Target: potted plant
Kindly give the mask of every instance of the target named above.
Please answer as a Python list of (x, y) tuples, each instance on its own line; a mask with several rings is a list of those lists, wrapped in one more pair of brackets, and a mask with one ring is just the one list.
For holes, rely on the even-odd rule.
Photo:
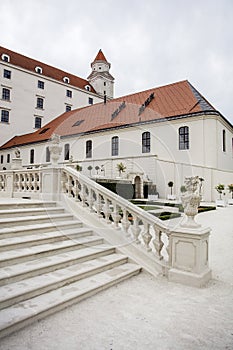
[(218, 184), (215, 188), (219, 194), (219, 199), (216, 200), (216, 206), (220, 206), (225, 207), (226, 205), (225, 201), (226, 200), (222, 199), (222, 194), (225, 188), (224, 184)]
[(78, 163), (76, 166), (76, 170), (81, 172), (82, 170), (82, 165), (81, 167)]
[(231, 198), (228, 199), (228, 204), (233, 205), (233, 184), (229, 184), (228, 186), (228, 190), (231, 195)]
[(90, 164), (87, 169), (90, 171), (90, 175), (91, 177), (91, 172), (93, 168)]
[(119, 173), (120, 178), (123, 171), (124, 173), (126, 169), (126, 165), (125, 167), (124, 164), (121, 162), (117, 164), (117, 168), (119, 172)]
[(168, 187), (169, 187), (171, 192), (172, 193), (168, 194), (167, 198), (170, 200), (175, 200), (176, 198), (175, 194), (174, 196), (172, 192), (172, 191), (174, 183), (172, 182), (174, 181), (169, 181), (168, 183)]
[(98, 176), (100, 167), (98, 165), (94, 167), (96, 168), (95, 169), (97, 173)]

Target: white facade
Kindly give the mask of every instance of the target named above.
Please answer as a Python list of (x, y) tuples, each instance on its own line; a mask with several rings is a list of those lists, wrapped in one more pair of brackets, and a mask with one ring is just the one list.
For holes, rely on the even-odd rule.
[(18, 65), (12, 64), (10, 55), (0, 56), (0, 82), (1, 86), (0, 97), (0, 146), (14, 136), (32, 132), (46, 124), (57, 116), (67, 111), (99, 102), (104, 100), (99, 94), (91, 92), (91, 87), (88, 82), (83, 90), (69, 83), (69, 75), (64, 72), (64, 77), (59, 81), (43, 74), (43, 68), (41, 74), (37, 72), (41, 71), (39, 66), (33, 71), (22, 68)]
[[(233, 182), (233, 152), (232, 148), (233, 132), (232, 128), (217, 112), (209, 115), (199, 115), (167, 121), (153, 122), (126, 127), (80, 135), (65, 137), (61, 137), (62, 151), (59, 162), (65, 164), (71, 162), (65, 159), (65, 148), (69, 147), (69, 156), (72, 160), (74, 165), (78, 164), (82, 166), (82, 172), (86, 175), (99, 178), (119, 179), (119, 173), (116, 166), (121, 162), (126, 166), (125, 172), (121, 174), (122, 179), (129, 180), (133, 183), (138, 176), (142, 182), (155, 184), (160, 196), (165, 198), (170, 190), (167, 185), (170, 180), (174, 182), (173, 192), (179, 199), (180, 187), (184, 182), (185, 176), (199, 176), (204, 178), (203, 189), (203, 200), (208, 201), (216, 200), (217, 194), (215, 187), (219, 182), (227, 185)], [(24, 167), (32, 167), (49, 164), (46, 160), (46, 149), (51, 141), (44, 142), (20, 147)], [(180, 127), (188, 127), (189, 133), (189, 149), (179, 149), (179, 131)], [(14, 157), (14, 149), (0, 151), (1, 167), (10, 168), (12, 157)], [(142, 153), (142, 135), (145, 131), (150, 133), (150, 151)], [(112, 155), (112, 137), (118, 137), (118, 155)], [(92, 141), (92, 148), (91, 157), (86, 157), (86, 141)], [(30, 149), (34, 149), (35, 154), (33, 164), (30, 164)], [(226, 136), (223, 142), (223, 132)], [(7, 163), (7, 153), (8, 157), (9, 163)], [(92, 170), (87, 169), (91, 166)]]

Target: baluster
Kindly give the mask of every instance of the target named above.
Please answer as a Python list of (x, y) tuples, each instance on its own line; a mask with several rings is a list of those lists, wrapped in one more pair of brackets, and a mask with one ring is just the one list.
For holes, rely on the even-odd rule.
[(73, 187), (73, 190), (75, 201), (79, 201), (79, 195), (80, 191), (79, 186), (79, 181), (77, 180), (76, 179)]
[(103, 209), (104, 213), (106, 222), (109, 224), (111, 223), (110, 218), (111, 211), (110, 206), (109, 200), (104, 196), (103, 195), (104, 203)]
[(97, 199), (96, 200), (96, 208), (97, 214), (99, 218), (103, 218), (103, 217), (101, 213), (102, 209), (102, 197), (97, 191), (96, 195)]
[(89, 194), (88, 199), (89, 209), (92, 214), (94, 211), (93, 205), (94, 203), (93, 193), (92, 189), (89, 189)]
[(80, 195), (82, 203), (82, 206), (85, 207), (86, 205), (86, 198), (87, 196), (85, 186), (84, 184), (81, 184), (81, 188)]
[(150, 225), (148, 223), (144, 222), (143, 221), (144, 228), (144, 232), (143, 230), (142, 237), (144, 242), (147, 250), (148, 252), (152, 250), (149, 245), (152, 238), (152, 236), (149, 231), (150, 231)]
[(121, 222), (123, 229), (126, 233), (126, 236), (130, 236), (130, 232), (129, 234), (128, 230), (130, 226), (130, 223), (128, 217), (129, 214), (127, 210), (125, 209), (127, 208), (123, 208), (122, 210), (123, 214), (123, 218), (122, 218)]
[(171, 264), (171, 251), (170, 238), (168, 234), (166, 234), (168, 241), (167, 248), (166, 246), (166, 251), (168, 255), (168, 262), (170, 266)]
[(164, 244), (161, 239), (162, 233), (162, 231), (158, 228), (154, 227), (155, 237), (153, 241), (152, 242), (155, 248), (155, 253), (156, 257), (158, 260), (162, 260), (163, 258), (162, 254), (161, 256), (161, 251), (163, 247)]
[(113, 210), (112, 216), (114, 223), (115, 230), (116, 229), (120, 229), (119, 224), (120, 219), (121, 217), (119, 213), (119, 207), (114, 201), (113, 206), (114, 209)]
[(137, 216), (133, 215), (133, 224), (132, 231), (134, 236), (136, 240), (137, 245), (138, 244), (141, 243), (139, 239), (138, 238), (141, 231), (141, 228), (139, 226), (139, 218)]

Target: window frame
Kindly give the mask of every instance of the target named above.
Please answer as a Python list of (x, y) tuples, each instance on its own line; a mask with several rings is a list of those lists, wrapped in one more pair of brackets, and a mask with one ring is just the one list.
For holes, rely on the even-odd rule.
[[(36, 116), (35, 119), (34, 128), (36, 129), (40, 129), (42, 125), (42, 118), (38, 116)], [(38, 121), (39, 119), (40, 121), (39, 125), (38, 123)], [(38, 125), (38, 126), (37, 127), (37, 123)]]
[[(10, 114), (8, 110), (2, 109), (1, 112), (1, 123), (9, 123), (9, 114)], [(5, 114), (7, 115), (4, 115)]]
[(72, 110), (72, 106), (70, 105), (66, 105), (65, 110), (66, 108), (66, 112), (68, 112)]
[(48, 145), (46, 148), (46, 162), (50, 162), (51, 158), (51, 154)]
[(3, 77), (6, 79), (11, 79), (11, 74), (12, 72), (10, 70), (4, 69), (3, 73)]
[(45, 82), (41, 80), (38, 80), (37, 87), (40, 89), (44, 90), (45, 84)]
[(64, 145), (64, 160), (69, 160), (70, 158), (70, 144), (68, 143)]
[(35, 150), (34, 149), (30, 149), (30, 151), (29, 155), (30, 159), (29, 160), (30, 164), (34, 164), (35, 162)]
[(72, 98), (72, 94), (73, 96), (72, 91), (73, 90), (66, 90), (66, 97), (71, 98)]
[(188, 126), (181, 126), (178, 131), (179, 133), (179, 150), (189, 150), (190, 146), (189, 128)]
[(93, 101), (94, 102), (92, 97), (89, 97), (88, 100), (89, 105), (93, 105)]
[(113, 136), (111, 140), (111, 155), (114, 156), (118, 156), (119, 154), (119, 137), (117, 136)]
[(10, 89), (3, 87), (2, 90), (2, 100), (6, 101), (10, 101)]
[(37, 97), (37, 99), (36, 108), (39, 109), (43, 110), (44, 108), (44, 98), (41, 97)]
[(93, 145), (92, 140), (87, 140), (86, 143), (86, 158), (92, 158), (92, 149)]
[(151, 133), (148, 131), (146, 131), (142, 133), (142, 153), (150, 153), (151, 151)]
[(226, 131), (224, 128), (222, 131), (222, 150), (225, 154), (226, 150)]

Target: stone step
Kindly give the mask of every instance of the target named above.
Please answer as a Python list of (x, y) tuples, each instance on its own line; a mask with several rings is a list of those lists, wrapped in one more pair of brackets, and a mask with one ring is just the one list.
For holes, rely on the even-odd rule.
[(42, 215), (49, 214), (47, 215), (56, 214), (60, 214), (64, 213), (64, 208), (60, 207), (48, 207), (42, 206), (44, 207), (26, 208), (15, 208), (14, 210), (10, 209), (1, 209), (0, 207), (0, 219), (5, 218), (9, 218), (9, 217), (13, 218), (17, 217), (30, 216)]
[(7, 307), (14, 305), (14, 304), (53, 290), (82, 279), (107, 270), (126, 263), (128, 259), (121, 254), (114, 254), (105, 256), (81, 263), (75, 264), (71, 266), (51, 272), (26, 279), (0, 287), (0, 310)]
[(60, 230), (64, 230), (69, 228), (73, 228), (80, 227), (83, 225), (81, 221), (73, 219), (71, 220), (59, 221), (55, 222), (41, 223), (33, 224), (31, 223), (27, 225), (18, 225), (14, 227), (0, 228), (0, 237), (2, 238), (6, 238), (14, 236), (21, 236), (31, 234), (37, 234), (41, 232), (48, 232), (56, 230), (54, 229)]
[(96, 246), (92, 246), (85, 248), (80, 249), (61, 253), (47, 257), (38, 258), (33, 260), (34, 261), (29, 261), (0, 268), (0, 286), (15, 282), (20, 281), (26, 278), (32, 277), (46, 273), (54, 271), (60, 268), (64, 268), (70, 266), (79, 262), (83, 262), (89, 260), (104, 256), (115, 252), (115, 248), (111, 246), (104, 244), (99, 244)]
[(72, 239), (80, 237), (93, 235), (91, 229), (77, 227), (73, 229), (62, 231), (57, 230), (43, 233), (33, 234), (34, 235), (15, 236), (1, 239), (0, 235), (0, 252), (14, 249), (30, 247), (37, 245), (51, 243), (60, 241), (68, 238)]
[(115, 267), (111, 269), (69, 284), (57, 289), (18, 303), (0, 311), (0, 336), (2, 337), (25, 326), (30, 324), (34, 321), (42, 318), (48, 315), (58, 311), (83, 299), (88, 297), (115, 284), (140, 272), (140, 267), (134, 264), (128, 263)]
[(40, 201), (22, 200), (18, 201), (20, 200), (13, 201), (9, 200), (8, 201), (0, 202), (0, 210), (14, 209), (25, 208), (40, 208), (45, 206), (46, 207), (56, 207), (56, 202), (52, 201), (45, 201), (47, 202)]
[(4, 218), (0, 219), (0, 228), (8, 228), (10, 227), (26, 225), (30, 225), (30, 223), (37, 223), (41, 224), (41, 223), (65, 220), (71, 220), (73, 219), (73, 215), (64, 213), (65, 214), (59, 214), (43, 215), (19, 217), (8, 218)]
[(43, 257), (52, 255), (68, 251), (74, 249), (80, 249), (86, 247), (103, 243), (103, 239), (102, 237), (91, 235), (93, 236), (82, 237), (75, 239), (68, 239), (52, 243), (40, 245), (35, 246), (26, 248), (21, 248), (13, 250), (5, 251), (1, 252), (0, 259), (0, 267), (4, 267), (9, 265), (32, 260), (38, 257)]

